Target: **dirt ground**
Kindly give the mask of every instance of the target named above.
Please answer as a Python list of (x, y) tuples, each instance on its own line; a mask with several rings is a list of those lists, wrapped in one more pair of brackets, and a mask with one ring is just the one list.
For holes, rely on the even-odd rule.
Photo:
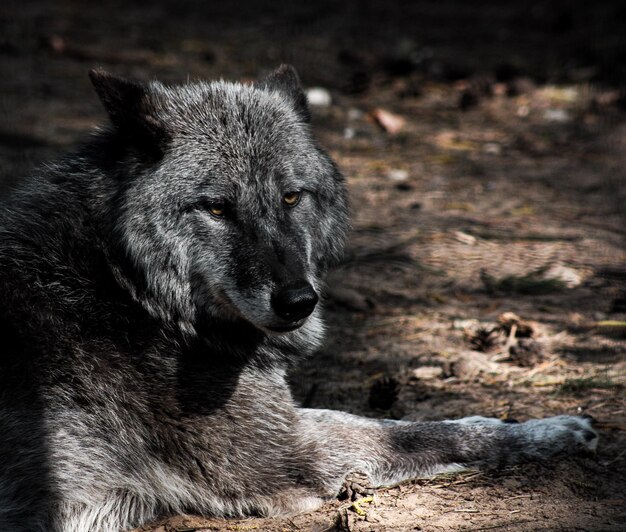
[(285, 60), (296, 65), (307, 87), (322, 86), (332, 97), (331, 105), (313, 107), (313, 128), (348, 177), (354, 226), (346, 261), (331, 275), (327, 300), (329, 334), (325, 349), (291, 372), (297, 401), (307, 406), (333, 408), (368, 416), (427, 421), (476, 414), (521, 420), (564, 413), (593, 415), (602, 434), (597, 455), (491, 473), (472, 471), (416, 481), (377, 491), (372, 503), (332, 502), (315, 512), (286, 519), (219, 520), (179, 515), (140, 529), (145, 531), (236, 530), (287, 531), (516, 530), (625, 530), (626, 526), (626, 48), (623, 2), (598, 2), (572, 10), (570, 2), (468, 2), (445, 0), (434, 2), (316, 2), (308, 3), (247, 2), (220, 6), (205, 2), (101, 2), (86, 9), (84, 2), (3, 1), (0, 11), (0, 192), (5, 193), (37, 164), (61, 154), (104, 118), (86, 75), (88, 68), (99, 65), (117, 73), (174, 82), (194, 78), (253, 79)]

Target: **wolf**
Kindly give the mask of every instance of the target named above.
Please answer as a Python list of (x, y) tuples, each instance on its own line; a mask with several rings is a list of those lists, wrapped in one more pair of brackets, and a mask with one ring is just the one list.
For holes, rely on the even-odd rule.
[(416, 422), (368, 419), (337, 411), (297, 407), (284, 378), (289, 367), (321, 346), (324, 330), (320, 300), (326, 271), (340, 258), (349, 226), (346, 187), (341, 171), (311, 135), (307, 101), (294, 68), (284, 65), (256, 83), (192, 82), (178, 86), (120, 78), (98, 69), (89, 73), (110, 120), (72, 154), (39, 171), (2, 205), (0, 220), (0, 530), (115, 531), (134, 527), (163, 515), (187, 512), (212, 516), (285, 515), (311, 510), (336, 495), (349, 473), (362, 471), (375, 486), (390, 485), (410, 478), (477, 466), (495, 467), (595, 449), (598, 438), (588, 417), (560, 416), (512, 424), (480, 416), (439, 422)]

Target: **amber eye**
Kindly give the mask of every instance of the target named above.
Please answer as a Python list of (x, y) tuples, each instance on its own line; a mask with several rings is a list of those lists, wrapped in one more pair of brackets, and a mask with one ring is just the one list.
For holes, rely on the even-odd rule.
[(292, 207), (296, 206), (299, 202), (301, 197), (301, 192), (297, 191), (287, 192), (283, 197), (283, 201), (287, 206)]
[(209, 203), (206, 208), (208, 208), (207, 209), (211, 215), (218, 218), (223, 216), (226, 212), (226, 207), (224, 203)]

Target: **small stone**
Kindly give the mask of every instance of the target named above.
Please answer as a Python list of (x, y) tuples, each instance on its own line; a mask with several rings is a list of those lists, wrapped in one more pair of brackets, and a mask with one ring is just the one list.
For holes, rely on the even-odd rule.
[(566, 123), (571, 120), (571, 116), (566, 110), (562, 109), (547, 109), (544, 113), (544, 119), (550, 122), (561, 123)]
[(569, 288), (573, 288), (580, 285), (583, 280), (583, 275), (572, 268), (558, 264), (554, 264), (544, 272), (543, 277), (547, 279), (553, 279), (561, 281)]
[(395, 181), (404, 181), (408, 179), (409, 175), (408, 171), (401, 169), (391, 169), (386, 174), (389, 179)]
[(494, 155), (500, 155), (502, 151), (502, 149), (500, 145), (496, 143), (492, 142), (488, 142), (490, 143), (486, 143), (483, 147), (483, 151), (487, 154)]
[(326, 107), (330, 106), (332, 102), (332, 98), (330, 93), (327, 89), (320, 87), (312, 87), (306, 90), (306, 94), (308, 102), (311, 106), (322, 107)]
[(468, 234), (461, 231), (454, 231), (453, 234), (454, 238), (458, 241), (464, 244), (470, 245), (472, 246), (476, 244), (477, 240), (473, 235)]
[(343, 134), (344, 138), (350, 140), (356, 137), (356, 131), (354, 128), (350, 127), (346, 127), (344, 130)]
[(442, 378), (443, 374), (443, 368), (438, 366), (422, 366), (411, 371), (411, 377), (421, 380), (432, 380)]

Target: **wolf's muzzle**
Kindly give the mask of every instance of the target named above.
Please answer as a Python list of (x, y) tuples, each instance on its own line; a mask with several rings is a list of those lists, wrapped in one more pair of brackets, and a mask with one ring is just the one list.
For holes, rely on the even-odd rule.
[(317, 294), (309, 283), (304, 280), (299, 280), (294, 283), (287, 285), (272, 295), (271, 300), (272, 307), (277, 316), (286, 321), (293, 322), (306, 318), (312, 313), (319, 299)]

